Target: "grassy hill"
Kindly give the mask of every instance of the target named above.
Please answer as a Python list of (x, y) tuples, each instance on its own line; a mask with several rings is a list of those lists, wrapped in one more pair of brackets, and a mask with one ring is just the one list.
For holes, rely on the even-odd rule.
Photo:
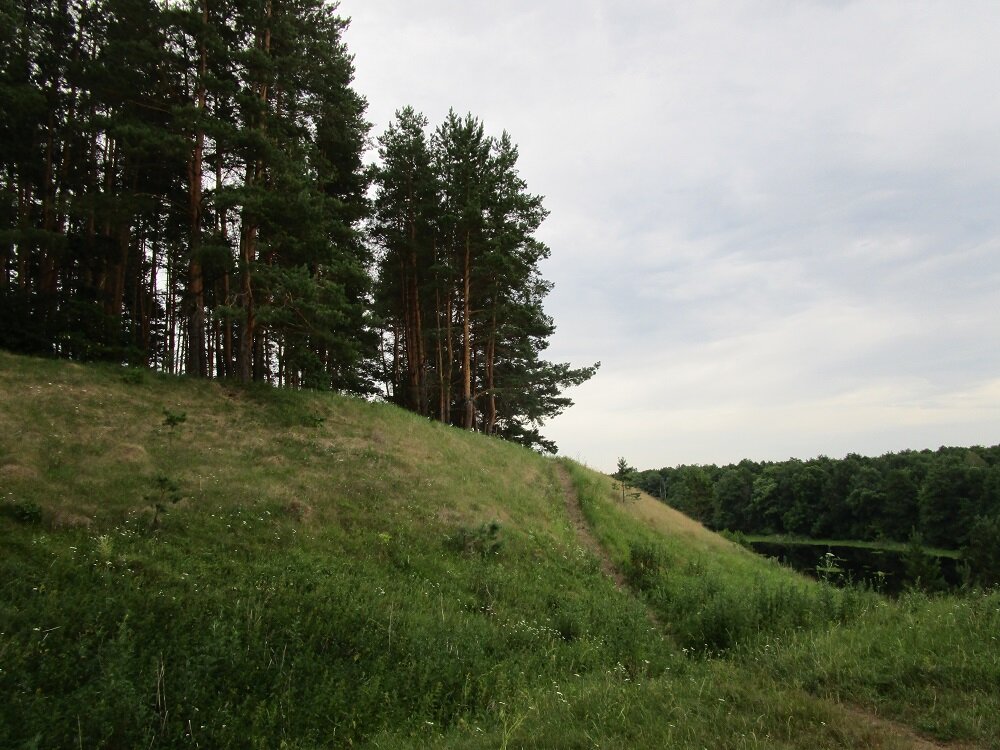
[[(636, 747), (718, 748), (917, 747), (1000, 747), (1000, 594), (977, 592), (933, 599), (915, 593), (898, 600), (816, 584), (727, 542), (648, 497), (622, 505), (610, 479), (571, 462), (547, 459), (514, 445), (435, 424), (393, 407), (327, 394), (237, 388), (128, 370), (0, 355), (0, 748)], [(587, 528), (573, 522), (578, 507)]]

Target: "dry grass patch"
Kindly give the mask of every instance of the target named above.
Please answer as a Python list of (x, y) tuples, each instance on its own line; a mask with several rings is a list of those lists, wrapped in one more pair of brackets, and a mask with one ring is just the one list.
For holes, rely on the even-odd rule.
[(625, 507), (630, 514), (650, 527), (665, 535), (672, 536), (679, 535), (697, 543), (702, 550), (713, 549), (722, 549), (731, 550), (740, 548), (716, 533), (710, 531), (698, 522), (645, 493), (640, 493), (638, 500), (627, 502)]
[(56, 508), (51, 512), (50, 525), (53, 529), (64, 529), (87, 528), (93, 525), (93, 518), (64, 508)]
[(133, 443), (121, 443), (111, 447), (106, 453), (106, 457), (112, 461), (131, 464), (144, 464), (149, 462), (149, 454), (143, 446)]
[(276, 468), (284, 468), (288, 466), (290, 462), (285, 456), (278, 454), (274, 454), (264, 457), (258, 462), (262, 466)]
[(31, 481), (38, 478), (38, 471), (32, 467), (14, 463), (10, 463), (0, 466), (0, 477), (11, 480)]

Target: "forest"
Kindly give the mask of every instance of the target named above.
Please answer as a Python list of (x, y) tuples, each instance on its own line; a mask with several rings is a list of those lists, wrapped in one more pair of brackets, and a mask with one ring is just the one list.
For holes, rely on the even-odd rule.
[(820, 539), (918, 541), (930, 546), (963, 551), (963, 556), (988, 583), (1000, 580), (1000, 445), (968, 448), (943, 447), (937, 450), (905, 451), (870, 458), (851, 453), (842, 459), (819, 458), (778, 462), (756, 462), (748, 460), (726, 466), (692, 465), (629, 472), (629, 482), (713, 528), (746, 534), (779, 534)]
[[(342, 38), (347, 22), (324, 0), (0, 0), (0, 278), (0, 346), (19, 353), (116, 362), (176, 374), (379, 396), (439, 421), (555, 451), (538, 427), (571, 403), (562, 391), (591, 377), (598, 365), (576, 368), (542, 358), (555, 324), (542, 307), (550, 287), (538, 266), (550, 251), (535, 235), (547, 212), (517, 172), (518, 150), (509, 134), (490, 136), (477, 116), (452, 113), (434, 130), (414, 108), (403, 108), (384, 134), (372, 139), (363, 95), (353, 88), (353, 62)], [(374, 144), (378, 163), (365, 162)]]

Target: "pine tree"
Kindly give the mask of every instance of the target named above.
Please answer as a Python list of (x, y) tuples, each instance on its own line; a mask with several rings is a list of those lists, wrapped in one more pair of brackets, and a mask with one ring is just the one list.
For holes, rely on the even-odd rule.
[(483, 124), (470, 114), (460, 118), (453, 110), (432, 135), (428, 152), (425, 136), (426, 120), (407, 107), (382, 137), (372, 233), (381, 247), (376, 299), (383, 326), (387, 396), (398, 403), (463, 427), (497, 435), (546, 450), (556, 447), (540, 435), (539, 426), (571, 403), (561, 391), (592, 376), (598, 366), (576, 369), (541, 359), (554, 326), (541, 304), (551, 285), (541, 277), (538, 266), (550, 250), (534, 236), (546, 215), (541, 196), (532, 195), (517, 170), (518, 151), (507, 132), (497, 139), (486, 136)]
[(440, 212), (439, 189), (425, 132), (428, 121), (408, 106), (396, 113), (396, 119), (379, 139), (380, 166), (376, 171), (377, 188), (374, 201), (373, 235), (381, 250), (378, 269), (377, 311), (393, 332), (393, 360), (389, 368), (392, 400), (420, 414), (428, 411), (428, 372), (433, 368), (429, 356), (429, 338), (425, 332), (424, 321), (428, 316), (427, 301), (434, 290), (431, 281)]

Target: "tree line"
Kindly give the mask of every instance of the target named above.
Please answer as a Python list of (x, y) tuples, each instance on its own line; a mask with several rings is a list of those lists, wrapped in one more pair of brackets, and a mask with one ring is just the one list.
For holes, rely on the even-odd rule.
[(517, 173), (517, 149), (508, 134), (490, 138), (476, 117), (454, 115), (429, 135), (425, 118), (405, 108), (378, 142), (381, 165), (365, 165), (370, 132), (364, 97), (353, 88), (353, 63), (342, 37), (347, 24), (325, 0), (0, 0), (0, 242), (0, 346), (21, 352), (127, 363), (172, 373), (375, 394), (442, 421), (554, 449), (538, 432), (539, 423), (571, 404), (561, 389), (589, 378), (596, 369), (549, 363), (540, 356), (555, 328), (541, 306), (549, 287), (537, 268), (549, 250), (534, 236), (546, 212)]
[(756, 462), (748, 460), (725, 466), (684, 466), (634, 472), (630, 482), (713, 528), (753, 534), (786, 534), (816, 538), (908, 541), (917, 534), (926, 544), (951, 549), (988, 547), (996, 551), (1000, 535), (1000, 445), (991, 447), (955, 448), (890, 453), (879, 457), (864, 457), (853, 453), (840, 460), (825, 457), (777, 462)]

